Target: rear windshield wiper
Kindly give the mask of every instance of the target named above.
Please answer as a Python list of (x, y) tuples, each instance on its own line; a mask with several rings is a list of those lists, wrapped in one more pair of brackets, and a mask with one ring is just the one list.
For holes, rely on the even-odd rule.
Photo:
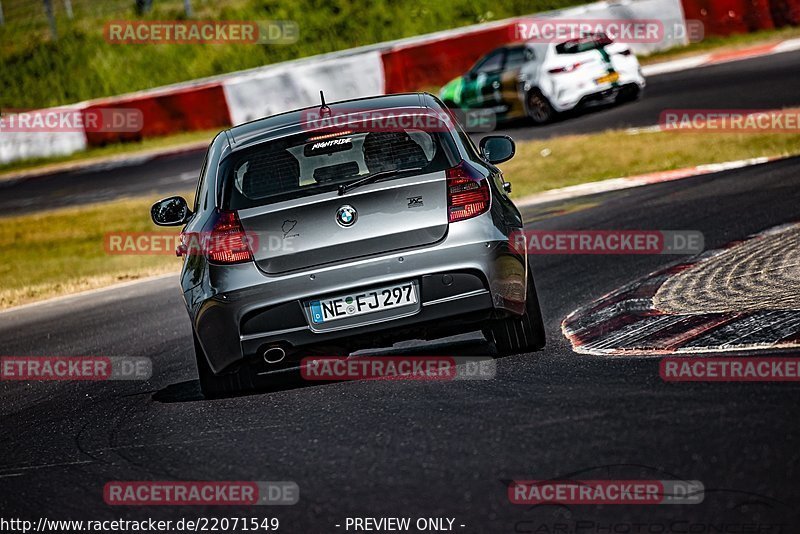
[(341, 196), (353, 189), (379, 180), (387, 176), (408, 172), (423, 170), (423, 167), (411, 167), (413, 168), (396, 169), (380, 171), (370, 174), (352, 182), (339, 185), (338, 191), (338, 195)]

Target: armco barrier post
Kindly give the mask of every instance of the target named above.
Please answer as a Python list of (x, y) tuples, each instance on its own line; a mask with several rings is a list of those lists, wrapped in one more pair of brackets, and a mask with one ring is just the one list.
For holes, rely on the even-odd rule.
[(43, 0), (45, 12), (48, 20), (52, 39), (57, 41), (58, 37), (52, 1), (53, 0)]

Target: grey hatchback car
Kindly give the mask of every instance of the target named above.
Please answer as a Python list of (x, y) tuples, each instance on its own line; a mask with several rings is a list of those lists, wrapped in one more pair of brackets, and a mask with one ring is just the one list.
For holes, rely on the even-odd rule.
[(208, 148), (192, 208), (182, 197), (169, 197), (152, 205), (152, 221), (161, 226), (184, 226), (178, 254), (184, 256), (181, 284), (192, 327), (201, 388), (207, 397), (263, 387), (297, 370), (303, 357), (322, 354), (343, 354), (369, 347), (385, 347), (401, 340), (434, 338), (481, 330), (500, 355), (529, 352), (543, 348), (545, 335), (533, 278), (524, 249), (511, 242), (522, 233), (522, 215), (509, 198), (510, 186), (495, 165), (514, 156), (514, 142), (507, 136), (485, 136), (477, 149), (441, 101), (426, 92), (357, 99), (284, 113), (236, 126), (217, 135)]

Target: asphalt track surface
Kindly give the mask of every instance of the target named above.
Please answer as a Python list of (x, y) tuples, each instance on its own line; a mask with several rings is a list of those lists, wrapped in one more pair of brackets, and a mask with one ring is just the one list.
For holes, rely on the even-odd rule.
[[(770, 109), (800, 105), (800, 51), (795, 51), (649, 77), (645, 94), (640, 101), (617, 107), (595, 108), (584, 114), (569, 114), (556, 123), (538, 128), (522, 123), (515, 126), (504, 126), (500, 132), (518, 139), (529, 139), (596, 132), (611, 129), (651, 126), (658, 123), (661, 112), (667, 109)], [(152, 194), (154, 197), (194, 189), (204, 154), (203, 150), (134, 161), (125, 164), (103, 164), (96, 167), (13, 181), (0, 181), (0, 212), (9, 215), (56, 207), (108, 200), (125, 196)]]
[[(80, 355), (147, 356), (153, 359), (155, 374), (148, 382), (67, 383), (0, 383), (0, 507), (3, 517), (70, 519), (238, 517), (279, 517), (283, 533), (343, 533), (346, 517), (454, 517), (456, 533), (589, 532), (799, 532), (800, 454), (797, 383), (665, 383), (659, 378), (658, 359), (576, 355), (560, 332), (560, 322), (569, 312), (636, 278), (686, 258), (663, 255), (538, 255), (531, 258), (549, 336), (545, 351), (499, 359), (494, 380), (445, 382), (367, 381), (320, 385), (296, 384), (283, 390), (211, 401), (199, 398), (190, 330), (175, 278), (152, 281), (0, 314), (0, 345), (5, 355)], [(708, 249), (799, 218), (800, 157), (768, 164), (582, 198), (527, 210), (528, 229), (662, 229), (703, 231)], [(508, 503), (505, 480), (571, 478), (591, 479), (701, 480), (706, 490), (704, 503), (691, 505), (530, 507)], [(291, 480), (300, 486), (300, 503), (282, 507), (110, 507), (103, 502), (103, 484), (116, 480)], [(491, 347), (476, 336), (466, 341), (416, 343), (406, 354), (487, 354)]]

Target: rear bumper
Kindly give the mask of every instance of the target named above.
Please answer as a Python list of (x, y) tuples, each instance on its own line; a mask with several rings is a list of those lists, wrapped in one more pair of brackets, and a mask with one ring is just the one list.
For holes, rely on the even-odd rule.
[[(371, 341), (375, 335), (388, 335), (387, 330), (397, 333), (398, 339), (402, 338), (405, 330), (439, 327), (436, 322), (443, 319), (467, 318), (469, 316), (475, 320), (488, 317), (494, 308), (490, 291), (484, 287), (462, 293), (456, 293), (440, 299), (426, 298), (426, 285), (444, 285), (439, 281), (445, 276), (468, 276), (484, 284), (475, 273), (438, 273), (434, 275), (425, 275), (431, 284), (421, 283), (421, 292), (423, 300), (418, 310), (412, 314), (378, 321), (364, 320), (351, 326), (344, 326), (323, 332), (315, 331), (308, 326), (306, 319), (301, 313), (296, 313), (298, 325), (283, 330), (259, 329), (249, 333), (245, 331), (254, 321), (245, 321), (240, 332), (242, 352), (244, 356), (261, 354), (267, 346), (280, 344), (284, 346), (301, 347), (322, 342), (330, 342), (346, 340), (360, 341), (356, 338), (369, 335)], [(288, 307), (280, 306), (272, 310), (267, 309), (253, 317), (257, 320), (287, 311)], [(287, 304), (296, 309), (301, 309), (298, 301)]]
[(627, 85), (623, 85), (612, 87), (593, 93), (583, 96), (576, 105), (576, 107), (588, 107), (606, 104), (606, 103), (613, 102), (620, 93), (624, 90), (629, 90), (631, 85), (635, 86), (635, 84), (629, 84)]
[[(266, 276), (251, 263), (209, 269), (209, 289), (200, 299), (196, 293), (185, 295), (195, 331), (213, 370), (219, 372), (243, 359), (255, 356), (267, 346), (278, 344), (291, 348), (349, 340), (361, 343), (384, 333), (425, 326), (456, 326), (462, 322), (474, 322), (499, 313), (521, 313), (524, 306), (525, 258), (510, 249), (507, 238), (491, 224), (480, 223), (487, 214), (464, 224), (452, 225), (444, 240), (430, 246), (285, 274), (275, 277)], [(376, 320), (366, 316), (356, 324), (343, 324), (335, 329), (320, 331), (311, 328), (303, 307), (307, 300), (400, 282), (414, 279), (419, 285), (421, 303), (418, 310), (406, 316)], [(442, 282), (442, 275), (454, 276), (454, 282), (448, 286)]]
[(646, 83), (642, 76), (620, 73), (620, 78), (616, 85), (611, 84), (597, 85), (588, 82), (579, 86), (572, 86), (557, 90), (551, 98), (551, 104), (558, 112), (564, 112), (582, 106), (589, 106), (611, 101), (623, 88), (636, 87), (643, 89)]

